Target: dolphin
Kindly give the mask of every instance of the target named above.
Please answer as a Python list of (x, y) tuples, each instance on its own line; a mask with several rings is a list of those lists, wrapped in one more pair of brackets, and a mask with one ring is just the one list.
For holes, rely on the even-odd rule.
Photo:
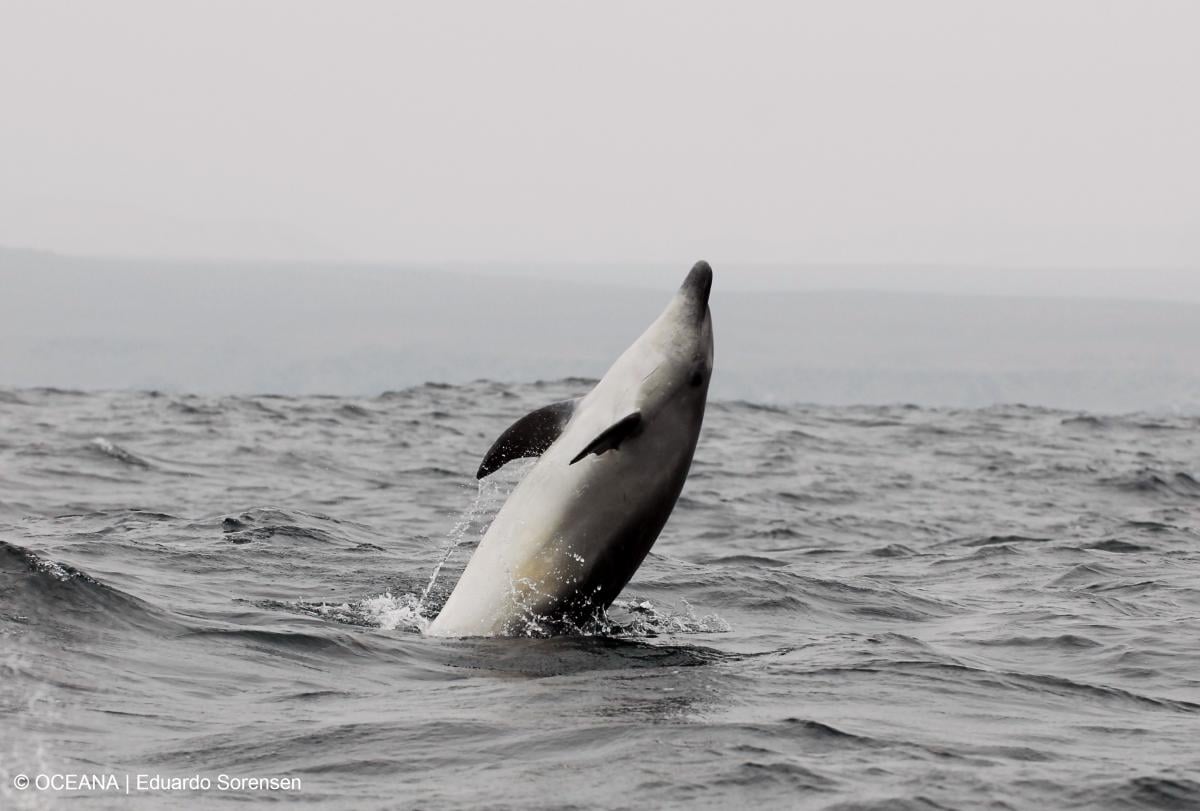
[(713, 363), (713, 332), (708, 302), (712, 281), (712, 268), (702, 260), (694, 266), (664, 311), (613, 365), (589, 393), (579, 398), (551, 404), (525, 415), (500, 435), (484, 458), (476, 474), (480, 480), (518, 457), (540, 457), (512, 492), (489, 527), (445, 605), (426, 631), (429, 635), (457, 637), (540, 634), (579, 628), (612, 604), (642, 562), (670, 516), (688, 474), (701, 427)]

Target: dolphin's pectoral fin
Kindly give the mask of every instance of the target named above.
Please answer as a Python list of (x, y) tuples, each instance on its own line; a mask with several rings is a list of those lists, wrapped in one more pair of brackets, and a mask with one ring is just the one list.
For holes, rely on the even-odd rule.
[(486, 454), (476, 474), (477, 479), (481, 479), (502, 467), (508, 462), (518, 458), (539, 456), (553, 444), (573, 415), (580, 398), (551, 404), (525, 415), (502, 433)]
[(642, 429), (642, 417), (641, 412), (633, 412), (607, 428), (598, 435), (577, 455), (571, 460), (570, 465), (575, 464), (590, 454), (600, 455), (610, 450), (618, 449), (623, 441), (640, 433)]

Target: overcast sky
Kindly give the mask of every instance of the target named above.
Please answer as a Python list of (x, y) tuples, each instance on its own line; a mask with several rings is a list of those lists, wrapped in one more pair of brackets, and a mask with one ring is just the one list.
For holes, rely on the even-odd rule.
[(0, 244), (97, 254), (389, 261), (691, 262), (896, 263), (1100, 267), (1200, 267), (1200, 2), (1153, 0), (790, 2), (382, 2), (0, 2)]

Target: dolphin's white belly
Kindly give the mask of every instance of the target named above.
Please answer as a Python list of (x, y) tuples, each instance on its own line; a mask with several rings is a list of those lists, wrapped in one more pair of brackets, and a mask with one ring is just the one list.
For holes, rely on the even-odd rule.
[(608, 606), (600, 597), (620, 591), (649, 549), (613, 549), (614, 538), (637, 528), (630, 525), (645, 519), (645, 504), (674, 503), (691, 460), (695, 437), (683, 436), (685, 425), (657, 425), (628, 442), (628, 451), (590, 457), (572, 466), (570, 459), (596, 432), (596, 425), (604, 420), (584, 419), (571, 426), (517, 485), (489, 528), (451, 596), (428, 633), (449, 636), (495, 635), (521, 633), (552, 607), (596, 597), (599, 609)]

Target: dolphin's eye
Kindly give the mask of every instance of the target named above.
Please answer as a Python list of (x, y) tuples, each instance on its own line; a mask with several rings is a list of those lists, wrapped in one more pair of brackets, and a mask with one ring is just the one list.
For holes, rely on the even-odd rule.
[(689, 385), (692, 387), (698, 387), (704, 382), (704, 375), (701, 369), (698, 368), (692, 372), (689, 381)]

